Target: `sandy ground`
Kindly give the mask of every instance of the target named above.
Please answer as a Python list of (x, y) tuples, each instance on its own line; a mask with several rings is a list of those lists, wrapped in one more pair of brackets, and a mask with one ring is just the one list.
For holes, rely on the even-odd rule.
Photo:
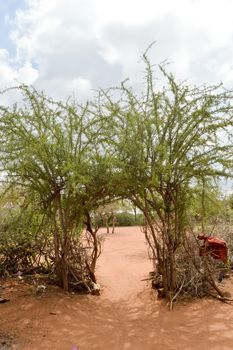
[[(201, 300), (176, 306), (172, 312), (168, 311), (165, 303), (157, 300), (155, 292), (150, 289), (142, 279), (146, 278), (148, 273), (151, 269), (151, 265), (148, 259), (144, 238), (139, 228), (134, 227), (130, 228), (117, 228), (116, 233), (106, 237), (104, 244), (104, 250), (99, 262), (97, 274), (100, 282), (103, 287), (101, 296), (68, 295), (54, 287), (48, 288), (42, 296), (35, 296), (33, 287), (30, 287), (23, 282), (8, 281), (4, 289), (0, 289), (0, 297), (9, 297), (10, 301), (4, 304), (0, 304), (0, 341), (3, 333), (13, 337), (13, 349), (20, 350), (70, 350), (74, 349), (83, 350), (168, 350), (172, 349), (185, 350), (228, 350), (233, 349), (233, 307), (214, 300)], [(0, 350), (5, 348), (0, 346)]]

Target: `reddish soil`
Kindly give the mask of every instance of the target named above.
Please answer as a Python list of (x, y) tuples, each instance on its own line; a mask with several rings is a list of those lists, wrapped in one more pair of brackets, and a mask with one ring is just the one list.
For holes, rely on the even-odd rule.
[[(40, 296), (35, 295), (35, 286), (29, 285), (24, 281), (8, 280), (0, 291), (0, 298), (9, 298), (10, 301), (0, 305), (0, 343), (4, 336), (7, 343), (12, 344), (12, 348), (18, 350), (71, 350), (75, 347), (80, 350), (165, 350), (177, 349), (182, 350), (229, 350), (233, 348), (233, 306), (213, 300), (199, 300), (180, 305), (176, 305), (174, 311), (168, 311), (165, 302), (157, 300), (156, 294), (143, 280), (151, 269), (143, 235), (138, 227), (130, 228), (117, 228), (115, 234), (106, 236), (103, 253), (100, 259), (97, 274), (103, 289), (100, 296), (72, 295), (66, 294), (54, 287), (48, 287), (44, 293)], [(0, 345), (0, 350), (8, 348)], [(227, 281), (229, 289), (232, 282)]]

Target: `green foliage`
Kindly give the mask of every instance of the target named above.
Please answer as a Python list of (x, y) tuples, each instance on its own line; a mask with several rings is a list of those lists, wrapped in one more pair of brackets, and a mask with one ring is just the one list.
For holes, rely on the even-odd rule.
[[(24, 97), (24, 103), (23, 107), (14, 106), (10, 108), (1, 107), (0, 132), (0, 158), (8, 185), (22, 188), (28, 194), (26, 210), (33, 204), (45, 218), (46, 225), (50, 230), (49, 234), (53, 235), (54, 252), (56, 263), (56, 273), (64, 289), (68, 290), (68, 277), (70, 273), (76, 278), (74, 270), (74, 259), (70, 256), (70, 263), (67, 258), (71, 251), (72, 240), (80, 236), (84, 222), (88, 216), (90, 211), (98, 207), (106, 198), (111, 193), (110, 186), (108, 186), (111, 170), (107, 152), (103, 153), (103, 143), (104, 136), (101, 131), (102, 119), (94, 114), (88, 104), (81, 106), (69, 101), (67, 103), (55, 102), (32, 88), (21, 85), (18, 89)], [(91, 278), (95, 278), (93, 272)], [(43, 228), (38, 226), (39, 230)]]
[[(141, 214), (137, 214), (136, 219), (134, 214), (126, 212), (116, 213), (116, 226), (143, 226), (144, 222), (144, 216)], [(111, 223), (110, 224), (111, 226)]]
[(24, 187), (37, 194), (39, 202), (46, 208), (52, 203), (57, 192), (62, 192), (62, 201), (64, 206), (68, 206), (70, 215), (75, 216), (78, 211), (82, 211), (82, 203), (90, 200), (96, 187), (104, 184), (107, 174), (107, 163), (97, 150), (101, 145), (101, 135), (97, 126), (97, 121), (88, 109), (88, 105), (80, 106), (70, 103), (65, 104), (57, 103), (48, 99), (42, 94), (25, 86), (19, 88), (25, 99), (25, 105), (23, 109), (15, 106), (11, 109), (2, 109), (0, 128), (2, 137), (1, 144), (1, 157), (4, 169), (8, 175), (8, 181)]
[(191, 218), (195, 218), (198, 221), (205, 220), (203, 221), (209, 222), (219, 219), (224, 211), (224, 204), (219, 189), (210, 184), (206, 184), (203, 193), (203, 186), (199, 185), (195, 186), (190, 193), (191, 198), (190, 199), (191, 204), (190, 205), (190, 209), (189, 214)]
[(36, 208), (31, 206), (26, 208), (24, 204), (25, 197), (16, 190), (10, 189), (10, 191), (4, 191), (1, 196), (0, 215), (1, 219), (0, 224), (0, 274), (9, 273), (16, 273), (19, 271), (27, 273), (46, 271), (46, 261), (40, 262), (38, 259), (45, 245), (45, 242), (50, 239), (48, 232), (42, 234), (41, 224), (42, 226), (43, 217)]
[(233, 224), (233, 196), (232, 194), (225, 197), (221, 200), (221, 206), (222, 208), (221, 213), (221, 217), (222, 221), (224, 221), (230, 224)]
[(228, 199), (227, 197), (227, 202), (231, 210), (233, 210), (233, 194), (232, 194), (230, 195), (229, 195)]

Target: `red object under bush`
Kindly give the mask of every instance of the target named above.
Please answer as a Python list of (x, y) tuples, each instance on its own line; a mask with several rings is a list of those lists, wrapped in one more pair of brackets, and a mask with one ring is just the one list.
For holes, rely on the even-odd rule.
[(199, 235), (198, 238), (200, 240), (204, 240), (204, 243), (199, 252), (200, 256), (210, 255), (212, 257), (217, 260), (222, 260), (225, 264), (227, 261), (227, 256), (228, 252), (227, 245), (225, 241), (215, 237), (210, 237), (203, 235)]

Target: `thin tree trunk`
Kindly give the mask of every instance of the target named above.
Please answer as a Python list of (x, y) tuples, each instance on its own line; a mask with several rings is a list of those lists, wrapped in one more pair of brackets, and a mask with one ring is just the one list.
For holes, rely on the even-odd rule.
[(113, 235), (115, 231), (115, 227), (116, 219), (115, 215), (113, 215), (112, 220), (112, 233)]
[(106, 228), (107, 229), (107, 233), (109, 233), (109, 229), (108, 218), (107, 218), (105, 222)]
[(62, 209), (61, 198), (61, 194), (59, 189), (56, 194), (56, 201), (58, 210), (59, 220), (61, 225), (62, 235), (61, 253), (60, 262), (60, 278), (59, 278), (62, 282), (62, 287), (64, 291), (68, 291), (69, 290), (68, 271), (68, 265), (67, 258), (69, 251), (68, 237), (68, 233), (66, 227), (65, 221)]
[(96, 283), (96, 278), (95, 273), (96, 265), (99, 253), (98, 245), (97, 230), (93, 230), (92, 228), (91, 219), (90, 215), (88, 211), (85, 211), (86, 218), (86, 222), (87, 230), (91, 235), (93, 240), (93, 249), (92, 260), (90, 264), (86, 260), (86, 265), (89, 271), (90, 275), (91, 278), (94, 283)]

